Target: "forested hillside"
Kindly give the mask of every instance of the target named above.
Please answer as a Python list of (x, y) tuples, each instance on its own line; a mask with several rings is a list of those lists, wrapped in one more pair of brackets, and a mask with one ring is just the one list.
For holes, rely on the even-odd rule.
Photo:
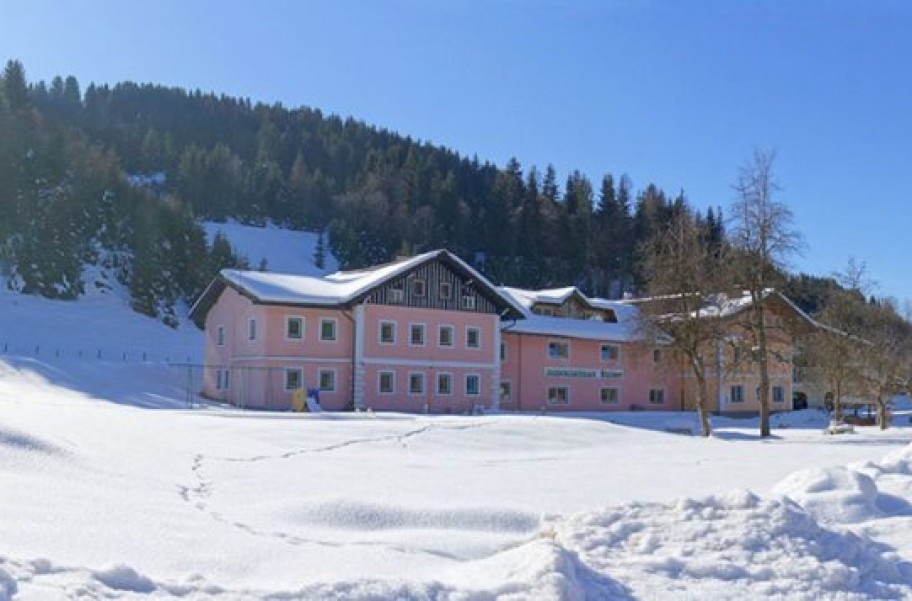
[[(651, 183), (636, 191), (627, 176), (607, 173), (595, 182), (576, 170), (560, 180), (552, 167), (523, 166), (515, 158), (502, 167), (369, 125), (309, 109), (252, 103), (248, 100), (153, 85), (81, 85), (74, 77), (29, 82), (22, 64), (11, 60), (4, 69), (0, 104), (0, 261), (12, 287), (50, 297), (74, 298), (83, 291), (82, 265), (97, 264), (129, 287), (136, 310), (173, 319), (175, 303), (194, 299), (218, 268), (239, 263), (224, 239), (208, 247), (198, 221), (231, 219), (256, 224), (269, 221), (292, 228), (325, 232), (329, 248), (345, 269), (392, 259), (395, 255), (444, 246), (469, 259), (495, 281), (530, 287), (576, 284), (592, 295), (615, 296), (642, 283), (637, 249), (687, 204), (682, 192), (671, 197)], [(698, 216), (711, 236), (721, 241), (724, 234), (720, 209)]]

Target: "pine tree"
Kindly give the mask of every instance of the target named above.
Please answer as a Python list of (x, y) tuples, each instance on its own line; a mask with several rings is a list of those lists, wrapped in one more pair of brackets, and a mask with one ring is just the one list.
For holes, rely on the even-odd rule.
[(29, 102), (28, 88), (25, 74), (25, 70), (21, 62), (17, 60), (9, 60), (4, 70), (3, 83), (3, 90), (8, 106), (13, 110), (18, 110), (27, 106)]
[(314, 252), (313, 260), (315, 267), (321, 270), (325, 270), (325, 251), (324, 232), (321, 230), (318, 235), (318, 237)]

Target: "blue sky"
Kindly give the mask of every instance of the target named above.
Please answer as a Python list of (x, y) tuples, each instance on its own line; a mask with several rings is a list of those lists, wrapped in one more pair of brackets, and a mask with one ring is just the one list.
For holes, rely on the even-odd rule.
[(909, 193), (912, 183), (912, 3), (898, 0), (777, 2), (767, 1), (534, 0), (255, 2), (164, 0), (146, 4), (108, 0), (6, 0), (0, 25), (0, 60), (22, 59), (31, 80), (74, 74), (82, 84), (128, 80), (196, 88), (347, 115), (501, 164), (514, 155), (524, 166), (554, 164), (562, 177), (577, 168), (597, 181), (605, 172), (629, 174), (638, 189), (652, 181), (673, 194), (683, 189), (695, 207), (728, 206), (733, 199), (731, 181), (755, 147), (776, 148), (780, 199), (792, 208), (807, 249), (792, 261), (794, 270), (826, 275), (844, 268), (850, 256), (866, 263), (877, 295), (912, 300), (912, 282), (906, 264), (912, 253)]

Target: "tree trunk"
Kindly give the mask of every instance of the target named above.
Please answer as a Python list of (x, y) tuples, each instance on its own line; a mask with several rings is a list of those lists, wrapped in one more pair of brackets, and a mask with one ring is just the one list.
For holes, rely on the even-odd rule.
[(764, 311), (763, 292), (761, 289), (759, 296), (755, 301), (758, 305), (758, 333), (757, 338), (758, 344), (760, 375), (760, 396), (759, 403), (760, 425), (760, 433), (761, 437), (771, 437), (769, 399), (770, 386), (769, 371), (769, 365), (767, 349), (767, 336)]
[(701, 428), (701, 435), (708, 438), (712, 432), (707, 409), (708, 403), (708, 394), (707, 385), (702, 363), (699, 358), (694, 357), (692, 360), (692, 365), (697, 382), (697, 393), (696, 406)]
[(878, 427), (882, 430), (886, 430), (889, 426), (889, 421), (886, 403), (884, 400), (884, 394), (878, 393), (875, 398), (876, 416)]

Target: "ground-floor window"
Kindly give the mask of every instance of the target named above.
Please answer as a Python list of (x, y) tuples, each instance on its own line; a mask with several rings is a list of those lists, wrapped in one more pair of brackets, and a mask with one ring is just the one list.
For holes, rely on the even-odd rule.
[(778, 403), (782, 403), (785, 401), (784, 388), (783, 386), (774, 386), (772, 389), (772, 396), (773, 402)]
[(548, 388), (548, 395), (547, 400), (548, 404), (557, 405), (565, 405), (569, 404), (569, 388), (562, 386), (553, 386)]
[(378, 386), (380, 394), (391, 394), (395, 392), (395, 374), (391, 371), (381, 371), (378, 375)]
[(665, 400), (665, 393), (664, 389), (650, 389), (649, 394), (649, 403), (659, 405), (664, 404)]
[(216, 369), (216, 389), (221, 390), (225, 390), (229, 389), (230, 385), (230, 371), (227, 369)]
[(319, 370), (319, 387), (321, 391), (330, 392), (335, 391), (335, 378), (336, 374), (335, 370)]
[(452, 394), (452, 375), (448, 373), (439, 373), (437, 379), (437, 393), (441, 395), (448, 395)]
[(512, 387), (510, 381), (501, 381), (500, 386), (500, 398), (501, 402), (510, 402), (512, 399)]
[(740, 385), (732, 385), (730, 388), (730, 401), (733, 403), (742, 403), (744, 400), (744, 391), (743, 386), (739, 384)]
[(289, 368), (284, 370), (284, 386), (285, 390), (290, 391), (299, 389), (303, 387), (303, 375), (301, 369)]
[(613, 405), (619, 404), (620, 399), (619, 396), (619, 389), (615, 387), (606, 387), (600, 389), (600, 400), (602, 404)]
[(480, 376), (475, 374), (471, 374), (465, 376), (465, 394), (468, 396), (478, 396), (480, 393)]
[(409, 394), (414, 395), (419, 395), (424, 394), (425, 384), (425, 375), (422, 373), (409, 373)]

